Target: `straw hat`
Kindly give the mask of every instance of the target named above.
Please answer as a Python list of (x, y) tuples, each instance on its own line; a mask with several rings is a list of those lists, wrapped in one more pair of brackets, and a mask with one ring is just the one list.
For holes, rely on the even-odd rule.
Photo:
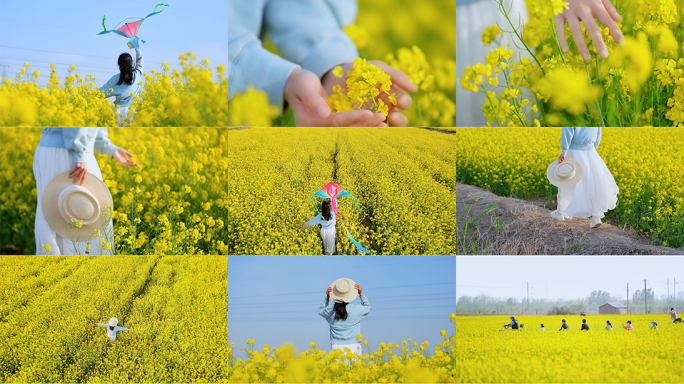
[[(66, 171), (53, 178), (48, 184), (43, 193), (41, 204), (44, 217), (52, 230), (62, 237), (69, 240), (72, 236), (74, 240), (85, 241), (87, 237), (102, 227), (102, 211), (108, 206), (113, 206), (112, 196), (104, 182), (89, 172), (83, 185), (73, 184), (73, 180), (68, 177), (70, 171)], [(83, 222), (81, 227), (71, 226), (71, 219)]]
[(112, 319), (111, 317), (108, 323), (110, 326), (114, 327), (118, 325), (118, 319), (113, 317)]
[(336, 302), (344, 302), (348, 303), (354, 300), (358, 295), (358, 291), (353, 287), (356, 283), (352, 280), (347, 278), (341, 278), (335, 281), (330, 285), (333, 289), (330, 295), (331, 299)]
[(570, 187), (575, 185), (582, 179), (582, 168), (578, 162), (572, 158), (566, 157), (562, 163), (559, 163), (558, 160), (554, 160), (547, 168), (547, 178), (552, 185), (559, 187)]

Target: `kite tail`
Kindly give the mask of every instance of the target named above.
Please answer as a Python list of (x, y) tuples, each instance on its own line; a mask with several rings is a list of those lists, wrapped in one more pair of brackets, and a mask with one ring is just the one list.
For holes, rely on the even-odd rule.
[(342, 220), (339, 216), (340, 221), (342, 224), (346, 232), (348, 238), (356, 247), (361, 253), (363, 256), (363, 252), (369, 252), (371, 251), (367, 249), (362, 246), (359, 242), (355, 240), (346, 226)]
[(167, 6), (167, 7), (170, 5), (162, 3), (159, 3), (155, 6), (154, 11), (155, 13), (157, 8), (157, 7), (162, 6)]
[(102, 24), (104, 31), (107, 31), (105, 24), (106, 16), (107, 15), (103, 15)]

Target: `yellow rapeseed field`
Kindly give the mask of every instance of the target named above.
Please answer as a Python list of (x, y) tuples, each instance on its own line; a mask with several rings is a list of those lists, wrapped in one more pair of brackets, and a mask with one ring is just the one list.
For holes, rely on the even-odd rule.
[[(503, 324), (509, 322), (508, 316), (456, 316), (456, 382), (470, 383), (571, 382), (585, 383), (608, 382), (651, 383), (676, 383), (684, 381), (684, 356), (681, 352), (684, 338), (684, 324), (672, 324), (667, 314), (648, 314), (644, 315), (590, 315), (583, 317), (574, 315), (542, 316), (516, 316), (520, 323), (525, 325), (526, 331), (501, 331)], [(566, 319), (570, 329), (558, 332), (562, 319)], [(633, 331), (623, 330), (622, 322), (632, 321)], [(582, 319), (586, 319), (591, 330), (580, 331)], [(653, 319), (658, 322), (659, 330), (649, 330), (650, 323)], [(612, 323), (613, 331), (605, 330), (606, 320)], [(537, 331), (543, 322), (547, 331)]]
[[(483, 93), (487, 96), (481, 109), (489, 124), (503, 126), (682, 126), (684, 122), (684, 59), (680, 45), (684, 37), (684, 0), (628, 0), (612, 1), (622, 18), (622, 22), (617, 24), (624, 36), (624, 44), (618, 45), (610, 34), (607, 26), (599, 25), (609, 56), (601, 60), (583, 22), (581, 27), (591, 58), (585, 63), (570, 32), (569, 24), (565, 23), (565, 32), (569, 45), (569, 51), (563, 54), (553, 19), (568, 6), (566, 0), (525, 0), (529, 19), (522, 25), (518, 14), (511, 14), (502, 0), (497, 0), (491, 4), (508, 19), (503, 24), (490, 26), (483, 34), (482, 41), (492, 49), (482, 62), (467, 68), (460, 75), (460, 83), (464, 90)], [(514, 43), (527, 57), (514, 56), (513, 46), (501, 46), (501, 30), (510, 35)]]
[[(0, 381), (6, 383), (53, 382), (149, 382), (154, 383), (177, 382), (222, 382), (227, 375), (229, 353), (227, 335), (227, 258), (218, 256), (186, 257), (180, 256), (100, 257), (90, 256), (72, 257), (6, 256), (0, 259), (0, 348)], [(110, 317), (117, 317), (120, 326), (133, 330), (117, 332), (116, 342), (110, 343), (105, 329), (93, 323), (107, 323)]]
[[(392, 254), (452, 254), (455, 247), (455, 172), (454, 167), (455, 135), (410, 128), (364, 129), (255, 129), (239, 130), (211, 128), (110, 128), (109, 136), (113, 143), (130, 151), (141, 165), (126, 169), (105, 155), (95, 155), (114, 200), (114, 242), (109, 239), (118, 254), (316, 254), (323, 252), (318, 228), (301, 229), (301, 225), (315, 216), (310, 197), (328, 182), (334, 181), (358, 199), (360, 212), (347, 197), (340, 200), (340, 214), (354, 237), (373, 253)], [(32, 167), (34, 150), (41, 136), (40, 129), (0, 128), (0, 217), (0, 241), (3, 253), (33, 253), (36, 193)], [(338, 222), (337, 253), (357, 253), (347, 236)]]
[[(298, 354), (290, 343), (271, 350), (268, 345), (264, 345), (261, 351), (253, 349), (254, 339), (247, 339), (247, 359), (235, 358), (233, 353), (234, 343), (230, 343), (229, 355), (228, 382), (253, 383), (297, 383), (350, 382), (417, 383), (452, 383), (457, 381), (458, 374), (455, 368), (456, 339), (452, 331), (441, 330), (440, 335), (445, 339), (431, 350), (428, 342), (419, 343), (410, 339), (397, 343), (381, 343), (377, 351), (371, 352), (367, 341), (363, 342), (363, 353), (360, 357), (355, 354), (343, 356), (340, 350), (330, 352), (318, 349), (315, 343), (311, 343), (310, 348)], [(451, 314), (450, 322), (455, 325), (456, 314)]]
[[(455, 249), (455, 199), (456, 185), (454, 165), (455, 135), (413, 128), (316, 128), (286, 129), (265, 128), (261, 129), (229, 130), (223, 147), (223, 155), (229, 168), (220, 179), (221, 190), (216, 204), (227, 211), (225, 251), (231, 254), (321, 254), (322, 248), (318, 227), (302, 229), (302, 224), (316, 216), (310, 197), (327, 183), (334, 182), (355, 196), (360, 206), (360, 211), (349, 198), (339, 199), (339, 213), (354, 238), (375, 254), (453, 254)], [(359, 253), (337, 222), (337, 254)]]
[[(228, 80), (224, 77), (225, 67), (221, 65), (217, 66), (215, 75), (206, 58), (195, 64), (196, 57), (191, 51), (179, 57), (180, 70), (170, 70), (168, 63), (163, 63), (160, 71), (154, 69), (145, 73), (145, 83), (143, 91), (136, 97), (129, 109), (128, 117), (134, 119), (121, 124), (127, 126), (156, 126), (228, 126)], [(36, 83), (41, 74), (37, 71), (30, 72), (30, 64), (26, 63), (14, 80), (7, 78), (0, 85), (0, 126), (68, 127), (81, 126), (117, 126), (115, 105), (105, 98), (99, 88), (104, 82), (89, 74), (84, 78), (72, 73), (77, 69), (70, 65), (68, 75), (63, 83), (59, 80), (53, 64), (50, 75), (50, 80), (45, 88)]]
[[(631, 226), (650, 236), (655, 244), (677, 247), (684, 247), (684, 128), (604, 128), (601, 142), (598, 151), (613, 175), (620, 190), (616, 209), (608, 212), (606, 217), (616, 219), (619, 224)], [(456, 132), (456, 157), (457, 181), (484, 188), (500, 195), (521, 198), (541, 196), (554, 201), (558, 190), (547, 181), (546, 172), (548, 165), (560, 155), (561, 128), (459, 128)]]

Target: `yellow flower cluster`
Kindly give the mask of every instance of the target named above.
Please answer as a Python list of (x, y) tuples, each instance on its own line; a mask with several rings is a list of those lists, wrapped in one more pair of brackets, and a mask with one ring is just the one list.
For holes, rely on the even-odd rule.
[[(226, 126), (228, 122), (228, 82), (224, 75), (225, 67), (220, 65), (216, 68), (217, 80), (213, 80), (214, 75), (207, 59), (202, 60), (199, 65), (194, 64), (195, 55), (191, 52), (180, 56), (181, 73), (176, 70), (171, 71), (167, 63), (162, 64), (161, 72), (154, 70), (149, 74), (145, 73), (145, 86), (129, 109), (129, 117), (133, 118), (132, 122), (127, 119), (127, 126)], [(60, 126), (64, 127), (83, 126), (117, 126), (115, 105), (110, 102), (99, 89), (94, 76), (88, 75), (84, 78), (74, 73), (76, 66), (70, 66), (68, 75), (63, 83), (59, 80), (53, 64), (48, 85), (41, 88), (37, 83), (39, 72), (35, 72), (27, 79), (25, 75), (30, 67), (27, 62), (14, 80), (6, 79), (0, 86), (0, 126)]]
[(68, 74), (64, 82), (59, 80), (53, 63), (51, 66), (50, 79), (46, 87), (42, 88), (38, 86), (37, 81), (40, 75), (36, 70), (29, 78), (25, 76), (30, 67), (26, 62), (14, 80), (7, 78), (0, 86), (0, 126), (111, 126), (116, 125), (116, 118), (113, 105), (104, 99), (104, 95), (95, 84), (95, 77), (88, 75), (84, 78), (77, 74), (73, 74), (76, 66), (69, 66)]
[[(649, 383), (681, 381), (684, 355), (675, 352), (682, 343), (674, 342), (684, 339), (684, 327), (671, 323), (667, 314), (660, 313), (643, 315), (589, 315), (582, 317), (574, 315), (554, 316), (516, 316), (520, 323), (525, 325), (525, 331), (510, 330), (501, 332), (502, 324), (510, 322), (507, 316), (456, 316), (457, 331), (455, 355), (456, 359), (457, 382), (476, 383), (564, 382), (573, 383), (614, 382)], [(621, 325), (629, 320), (633, 323), (634, 331), (624, 330)], [(590, 331), (580, 331), (582, 319), (586, 319)], [(569, 329), (558, 332), (563, 318), (568, 323)], [(652, 320), (657, 321), (659, 330), (649, 330)], [(613, 326), (612, 332), (605, 329), (607, 319)], [(541, 324), (545, 325), (545, 331), (537, 331)]]
[(230, 126), (235, 127), (245, 126), (268, 127), (272, 126), (273, 119), (278, 116), (278, 112), (277, 107), (269, 105), (268, 101), (268, 97), (264, 91), (255, 89), (251, 85), (245, 93), (236, 93), (229, 103), (229, 118)]
[(368, 46), (369, 42), (371, 39), (369, 35), (367, 30), (362, 26), (356, 24), (352, 24), (347, 26), (342, 30), (348, 35), (355, 45), (359, 50), (364, 48)]
[(499, 27), (497, 24), (486, 27), (482, 34), (482, 41), (485, 46), (487, 46), (499, 36), (503, 36), (503, 32)]
[[(258, 255), (297, 254), (322, 254), (322, 246), (318, 226), (301, 230), (301, 225), (316, 216), (310, 197), (328, 182), (334, 182), (355, 196), (360, 206), (360, 212), (350, 198), (338, 199), (338, 212), (354, 238), (375, 254), (454, 254), (456, 229), (454, 194), (456, 190), (454, 162), (455, 135), (412, 128), (364, 128), (352, 129), (330, 128), (304, 128), (293, 130), (285, 128), (229, 130), (221, 151), (228, 164), (228, 170), (217, 179), (216, 188), (220, 190), (216, 203), (225, 213), (225, 253)], [(357, 250), (347, 237), (343, 226), (337, 221), (336, 254), (358, 254)], [(321, 205), (321, 199), (316, 198), (316, 204)]]
[(377, 97), (382, 93), (388, 95), (388, 101), (396, 106), (396, 100), (395, 95), (390, 93), (392, 83), (389, 76), (381, 69), (361, 58), (355, 58), (353, 65), (353, 70), (347, 73), (346, 86), (346, 91), (345, 93), (339, 85), (334, 87), (334, 93), (328, 101), (329, 105), (333, 113), (351, 111), (353, 106), (360, 110), (363, 107), (367, 107), (374, 111), (388, 115), (389, 111), (389, 107), (383, 100)]
[[(59, 257), (5, 256), (0, 259), (0, 291), (2, 295), (0, 302), (0, 342), (1, 358), (0, 379), (3, 383), (16, 382), (136, 382), (143, 383), (186, 382), (224, 382), (228, 375), (227, 304), (227, 257), (156, 256), (136, 257)], [(110, 317), (117, 317), (120, 325), (133, 331), (119, 331), (114, 342), (110, 342), (105, 329), (93, 323), (106, 324)]]
[[(598, 151), (614, 177), (620, 191), (616, 209), (608, 212), (607, 216), (616, 218), (620, 224), (631, 226), (650, 236), (654, 243), (677, 247), (684, 247), (684, 186), (681, 182), (684, 178), (684, 128), (603, 128), (603, 136)], [(456, 156), (457, 178), (460, 182), (485, 188), (499, 195), (521, 197), (542, 196), (555, 201), (557, 189), (549, 183), (546, 177), (546, 167), (560, 155), (561, 128), (488, 128), (484, 129), (460, 128), (456, 131)]]
[[(609, 55), (607, 59), (600, 59), (588, 33), (582, 24), (584, 39), (591, 53), (591, 61), (585, 62), (580, 56), (567, 23), (564, 30), (571, 49), (566, 53), (562, 53), (552, 18), (568, 6), (564, 0), (525, 0), (529, 17), (524, 26), (517, 23), (518, 15), (509, 14), (505, 6), (498, 7), (509, 24), (504, 27), (524, 53), (515, 58), (507, 47), (495, 47), (483, 62), (467, 68), (461, 78), (461, 87), (465, 90), (484, 93), (487, 97), (481, 107), (489, 125), (510, 126), (668, 126), (682, 125), (681, 112), (684, 108), (677, 83), (684, 75), (684, 60), (680, 60), (683, 21), (680, 15), (684, 2), (672, 0), (627, 0), (618, 4), (623, 21), (618, 24), (626, 39), (619, 46), (612, 38), (607, 27), (601, 25), (601, 35), (606, 44)], [(483, 35), (483, 43), (488, 44), (495, 31), (492, 25)], [(502, 57), (499, 62), (492, 62), (491, 55)], [(500, 55), (502, 50), (510, 52), (510, 57)]]
[(216, 68), (217, 80), (213, 80), (214, 76), (207, 59), (201, 60), (199, 65), (194, 63), (196, 56), (191, 51), (184, 55), (180, 55), (179, 64), (182, 69), (180, 73), (175, 69), (171, 72), (168, 64), (164, 63), (161, 72), (154, 70), (149, 74), (145, 74), (145, 85), (143, 91), (137, 96), (129, 109), (129, 116), (134, 119), (127, 126), (146, 127), (209, 126), (226, 126), (228, 122), (228, 79), (224, 76), (225, 67), (220, 65)]
[[(410, 339), (397, 343), (380, 343), (378, 350), (371, 353), (368, 341), (363, 343), (369, 352), (361, 355), (339, 350), (330, 352), (317, 349), (315, 343), (311, 343), (310, 348), (299, 354), (290, 343), (273, 349), (265, 344), (261, 352), (248, 348), (246, 359), (236, 358), (232, 352), (235, 343), (230, 342), (229, 371), (228, 381), (240, 383), (303, 383), (346, 382), (421, 383), (455, 383), (458, 376), (456, 368), (456, 337), (443, 329), (440, 333), (444, 340), (434, 347), (434, 352), (430, 354), (428, 341), (419, 344)], [(451, 321), (455, 325), (456, 316), (452, 314)]]

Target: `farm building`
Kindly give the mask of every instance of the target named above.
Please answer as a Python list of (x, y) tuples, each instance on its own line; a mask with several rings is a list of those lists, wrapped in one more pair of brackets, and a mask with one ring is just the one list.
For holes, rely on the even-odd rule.
[(606, 303), (606, 304), (599, 306), (599, 314), (626, 314), (627, 312), (627, 307), (624, 305), (620, 303)]

